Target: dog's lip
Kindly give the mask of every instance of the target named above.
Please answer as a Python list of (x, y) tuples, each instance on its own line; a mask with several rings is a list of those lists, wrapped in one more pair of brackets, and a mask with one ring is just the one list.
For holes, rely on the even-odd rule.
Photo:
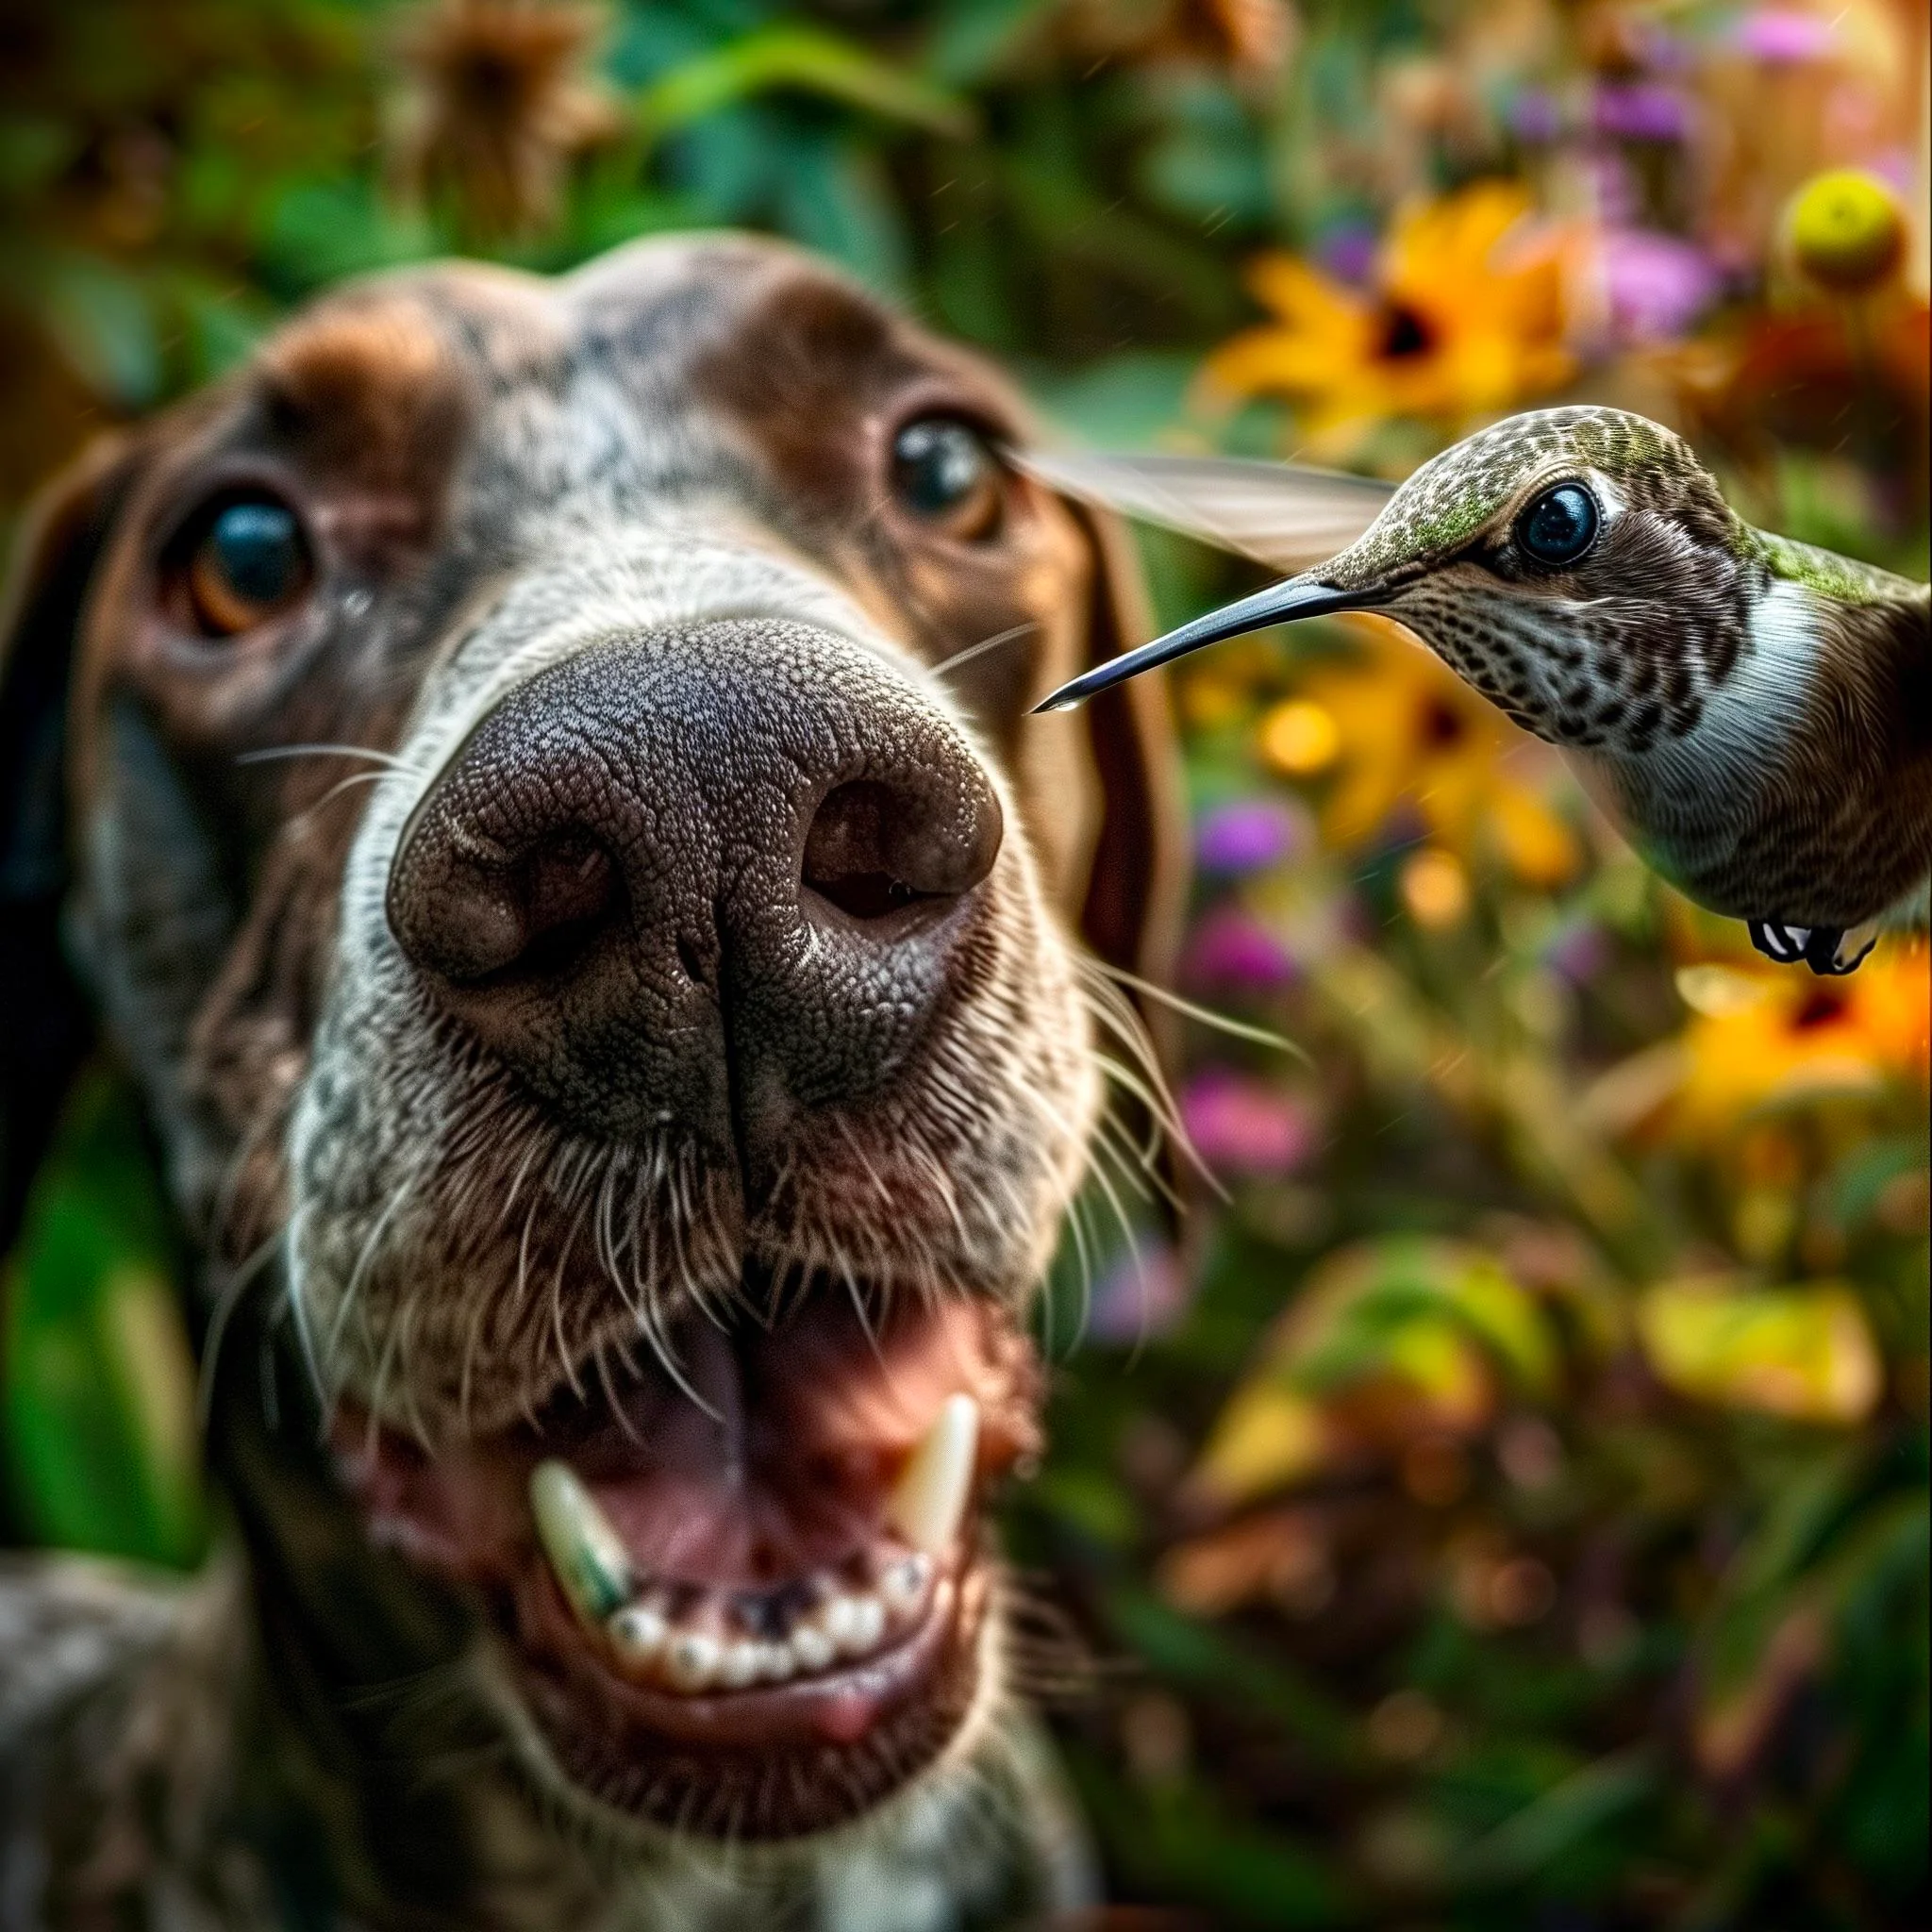
[[(992, 1575), (977, 1553), (987, 1486), (1037, 1442), (1038, 1368), (1030, 1346), (1001, 1307), (962, 1297), (903, 1300), (886, 1319), (859, 1320), (841, 1294), (724, 1347), (712, 1329), (684, 1358), (718, 1409), (744, 1403), (744, 1471), (719, 1469), (715, 1420), (650, 1368), (613, 1393), (598, 1374), (540, 1411), (539, 1422), (429, 1449), (344, 1403), (332, 1424), (338, 1463), (375, 1538), (427, 1572), (475, 1590), (515, 1691), (568, 1776), (588, 1764), (592, 1787), (635, 1784), (641, 1765), (702, 1787), (774, 1751), (805, 1764), (862, 1766), (844, 1784), (881, 1777), (874, 1759), (912, 1764), (941, 1746), (972, 1685)], [(674, 1687), (659, 1669), (627, 1666), (603, 1613), (573, 1601), (544, 1552), (531, 1505), (532, 1475), (545, 1461), (562, 1460), (625, 1547), (640, 1594), (694, 1604), (698, 1626), (758, 1594), (873, 1587), (908, 1547), (888, 1506), (912, 1452), (956, 1392), (972, 1394), (981, 1423), (973, 1477), (951, 1543), (918, 1557), (929, 1578), (923, 1600), (891, 1611), (876, 1648), (739, 1687)]]

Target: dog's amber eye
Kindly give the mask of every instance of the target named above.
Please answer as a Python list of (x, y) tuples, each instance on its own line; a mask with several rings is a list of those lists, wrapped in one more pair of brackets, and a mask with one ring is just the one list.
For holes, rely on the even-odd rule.
[(204, 521), (191, 546), (180, 579), (187, 615), (205, 635), (217, 638), (235, 635), (265, 623), (295, 602), (308, 588), (312, 573), (309, 554), (295, 514), (285, 505), (267, 495), (227, 500)]
[(897, 431), (892, 449), (892, 485), (898, 500), (919, 519), (941, 527), (952, 537), (972, 541), (991, 536), (998, 525), (1003, 500), (998, 465), (982, 436), (968, 424), (951, 417), (928, 417), (913, 421)]

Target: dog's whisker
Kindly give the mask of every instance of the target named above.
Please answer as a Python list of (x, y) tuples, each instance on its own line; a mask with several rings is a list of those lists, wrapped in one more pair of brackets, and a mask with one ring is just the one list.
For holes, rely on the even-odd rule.
[(1313, 1061), (1306, 1047), (1273, 1029), (1236, 1019), (1183, 996), (1123, 969), (1090, 956), (1081, 961), (1083, 969), (1105, 976), (1107, 980), (1131, 988), (1135, 991), (1212, 1030), (1281, 1052), (1312, 1067)]
[(998, 648), (1039, 631), (1042, 626), (1036, 621), (1026, 621), (993, 634), (958, 651), (931, 667), (931, 675), (937, 678), (943, 678), (966, 664)]
[(395, 755), (374, 747), (340, 742), (318, 741), (254, 749), (236, 755), (235, 763), (242, 766), (310, 757), (341, 757), (363, 758), (383, 764), (399, 773), (415, 774), (415, 768)]

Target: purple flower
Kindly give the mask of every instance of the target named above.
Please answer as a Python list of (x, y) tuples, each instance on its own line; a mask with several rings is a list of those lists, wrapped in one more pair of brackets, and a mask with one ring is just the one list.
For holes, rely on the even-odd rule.
[(1582, 919), (1564, 924), (1543, 950), (1546, 963), (1574, 984), (1587, 984), (1606, 966), (1611, 954), (1608, 941), (1602, 928), (1591, 920)]
[(1315, 1145), (1315, 1125), (1306, 1107), (1267, 1082), (1224, 1068), (1209, 1068), (1195, 1075), (1179, 1096), (1182, 1121), (1197, 1152), (1210, 1167), (1232, 1174), (1272, 1177), (1291, 1172), (1305, 1160)]
[(1331, 275), (1351, 285), (1365, 285), (1373, 272), (1380, 246), (1374, 228), (1361, 222), (1344, 221), (1328, 229), (1318, 241), (1315, 253), (1319, 261)]
[(1196, 826), (1196, 852), (1204, 870), (1225, 874), (1239, 874), (1265, 869), (1288, 856), (1303, 844), (1303, 824), (1283, 801), (1254, 799), (1232, 802), (1208, 810)]
[(1239, 905), (1222, 904), (1206, 914), (1195, 928), (1187, 949), (1183, 976), (1191, 984), (1262, 991), (1277, 989), (1294, 976), (1295, 967), (1291, 955), (1274, 933)]
[(1611, 331), (1621, 343), (1642, 343), (1674, 341), (1684, 335), (1718, 294), (1721, 281), (1718, 269), (1707, 254), (1690, 242), (1660, 232), (1627, 228), (1608, 230), (1602, 241), (1602, 262)]
[(1531, 144), (1545, 144), (1557, 140), (1563, 132), (1563, 117), (1559, 102), (1550, 91), (1533, 86), (1524, 86), (1517, 91), (1507, 104), (1507, 118), (1511, 130), (1519, 140)]
[(1592, 96), (1592, 121), (1597, 131), (1615, 139), (1638, 142), (1661, 142), (1682, 141), (1689, 128), (1689, 108), (1684, 96), (1674, 88), (1654, 82), (1599, 83)]
[(1126, 1252), (1103, 1270), (1092, 1290), (1086, 1326), (1091, 1338), (1104, 1342), (1134, 1343), (1168, 1333), (1180, 1322), (1192, 1299), (1193, 1284), (1172, 1245), (1148, 1240), (1143, 1234), (1138, 1253)]
[(1837, 39), (1834, 22), (1804, 8), (1769, 6), (1754, 8), (1737, 25), (1737, 43), (1744, 53), (1770, 65), (1793, 65), (1815, 61), (1831, 52)]

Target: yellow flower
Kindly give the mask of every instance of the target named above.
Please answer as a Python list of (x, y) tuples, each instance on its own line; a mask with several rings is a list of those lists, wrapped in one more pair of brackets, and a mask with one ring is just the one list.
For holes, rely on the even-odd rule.
[(1932, 1008), (1931, 955), (1921, 941), (1881, 947), (1857, 973), (1840, 979), (1814, 979), (1784, 968), (1725, 969), (1723, 997), (1712, 997), (1701, 979), (1693, 983), (1700, 1006), (1683, 1037), (1687, 1064), (1676, 1109), (1679, 1124), (1695, 1132), (1721, 1131), (1761, 1106), (1824, 1092), (1874, 1091), (1890, 1079), (1927, 1076), (1928, 1008)]
[(1374, 423), (1392, 417), (1420, 418), (1450, 427), (1504, 410), (1566, 381), (1575, 366), (1563, 342), (1563, 235), (1529, 227), (1529, 198), (1516, 184), (1493, 180), (1399, 214), (1383, 247), (1373, 290), (1363, 293), (1336, 283), (1293, 256), (1269, 253), (1253, 264), (1250, 286), (1277, 320), (1236, 336), (1209, 358), (1203, 374), (1208, 389), (1233, 398), (1279, 393), (1302, 405), (1301, 431), (1313, 448), (1333, 453)]
[[(1505, 756), (1523, 737), (1489, 705), (1390, 621), (1367, 615), (1347, 620), (1361, 647), (1349, 660), (1312, 667), (1300, 679), (1294, 702), (1300, 709), (1324, 716), (1334, 738), (1333, 776), (1320, 817), (1327, 842), (1346, 849), (1373, 838), (1400, 804), (1411, 804), (1437, 843), (1464, 855), (1482, 845), (1496, 852), (1518, 877), (1543, 888), (1559, 884), (1574, 872), (1581, 858), (1574, 834), (1533, 787), (1509, 772)], [(1261, 755), (1281, 769), (1279, 738), (1283, 708), (1263, 720)]]

